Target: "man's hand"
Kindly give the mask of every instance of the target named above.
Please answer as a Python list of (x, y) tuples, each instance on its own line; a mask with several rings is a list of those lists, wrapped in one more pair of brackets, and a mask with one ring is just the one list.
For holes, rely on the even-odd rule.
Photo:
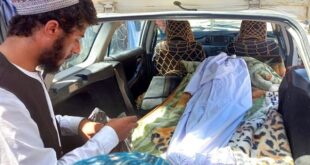
[(84, 119), (80, 122), (79, 127), (79, 133), (84, 139), (88, 140), (96, 134), (104, 125), (104, 124), (96, 122), (93, 122), (87, 119)]
[(118, 136), (120, 142), (126, 139), (130, 134), (132, 130), (138, 126), (137, 121), (138, 120), (136, 116), (127, 116), (129, 117), (118, 118), (109, 120), (109, 122), (105, 125), (107, 125), (113, 128)]
[[(126, 139), (130, 134), (133, 129), (137, 127), (137, 117), (135, 116), (129, 116), (127, 117), (111, 119), (109, 121), (106, 125), (107, 125), (113, 128), (118, 136), (120, 142)], [(92, 137), (105, 125), (97, 122), (93, 122), (87, 119), (84, 119), (80, 122), (79, 127), (79, 133), (84, 139), (88, 140)]]

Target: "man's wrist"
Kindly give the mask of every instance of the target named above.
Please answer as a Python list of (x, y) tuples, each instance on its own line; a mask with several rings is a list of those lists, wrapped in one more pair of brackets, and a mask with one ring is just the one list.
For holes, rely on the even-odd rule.
[(82, 129), (84, 125), (88, 122), (89, 122), (89, 119), (85, 118), (83, 118), (80, 122), (78, 126), (78, 135), (83, 136), (83, 134)]

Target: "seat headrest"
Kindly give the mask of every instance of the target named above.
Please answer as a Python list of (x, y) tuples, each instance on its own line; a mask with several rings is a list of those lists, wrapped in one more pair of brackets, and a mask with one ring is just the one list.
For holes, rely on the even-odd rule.
[(227, 52), (230, 54), (236, 54), (239, 56), (257, 56), (261, 55), (265, 56), (276, 55), (280, 56), (280, 51), (279, 47), (277, 43), (274, 39), (267, 39), (267, 23), (265, 22), (255, 21), (243, 20), (241, 24), (239, 35), (235, 41), (231, 43), (227, 46)]
[(251, 40), (260, 41), (265, 41), (267, 37), (267, 27), (266, 22), (252, 21), (243, 20), (241, 24), (239, 36), (238, 35), (237, 41)]
[(192, 32), (191, 27), (188, 21), (182, 21), (168, 20), (166, 23), (166, 29), (167, 41), (178, 40), (183, 40), (189, 42), (193, 42), (195, 41), (194, 36)]

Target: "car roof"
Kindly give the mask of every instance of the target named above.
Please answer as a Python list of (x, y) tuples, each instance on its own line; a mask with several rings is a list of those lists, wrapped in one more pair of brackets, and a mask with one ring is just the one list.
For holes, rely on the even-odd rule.
[(122, 20), (143, 19), (195, 19), (199, 18), (206, 19), (210, 18), (215, 19), (213, 18), (226, 19), (249, 19), (275, 21), (279, 21), (281, 22), (286, 20), (297, 23), (296, 17), (294, 15), (284, 12), (269, 10), (264, 10), (258, 9), (260, 10), (251, 10), (229, 11), (172, 11), (154, 12), (150, 12), (128, 13), (98, 13), (99, 20), (104, 21)]
[(195, 0), (178, 0), (173, 1), (161, 0), (152, 1), (146, 0), (130, 0), (130, 4), (127, 0), (92, 0), (95, 4), (96, 9), (98, 13), (137, 13), (154, 12), (177, 11), (177, 12), (186, 10), (209, 11), (232, 11), (251, 10), (255, 10), (259, 9), (279, 11), (289, 13), (295, 17), (299, 20), (307, 20), (309, 16), (308, 15), (308, 9), (309, 5), (308, 0), (289, 0), (291, 1), (283, 0), (271, 0), (267, 1), (255, 0)]

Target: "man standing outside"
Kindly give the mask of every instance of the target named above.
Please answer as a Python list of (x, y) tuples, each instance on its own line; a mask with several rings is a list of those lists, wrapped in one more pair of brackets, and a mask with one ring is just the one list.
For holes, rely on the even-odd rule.
[[(55, 116), (53, 110), (51, 102), (41, 76), (36, 70), (37, 65), (41, 67), (48, 72), (52, 72), (57, 71), (60, 65), (74, 54), (78, 54), (80, 50), (80, 40), (83, 36), (86, 28), (89, 26), (97, 23), (95, 9), (91, 0), (11, 0), (16, 8), (18, 14), (12, 18), (8, 32), (8, 36), (4, 43), (0, 45), (0, 134), (1, 138), (0, 151), (6, 153), (0, 153), (0, 164), (13, 163), (31, 165), (68, 164), (72, 164), (77, 161), (101, 154), (107, 154), (121, 141), (127, 138), (131, 130), (137, 126), (137, 118), (133, 116), (117, 119), (113, 119), (105, 125), (98, 123), (88, 121), (79, 117), (65, 116)], [(84, 145), (64, 155), (63, 155), (59, 138), (59, 133), (66, 135), (79, 134), (90, 139)], [(5, 157), (9, 155), (12, 157)]]

